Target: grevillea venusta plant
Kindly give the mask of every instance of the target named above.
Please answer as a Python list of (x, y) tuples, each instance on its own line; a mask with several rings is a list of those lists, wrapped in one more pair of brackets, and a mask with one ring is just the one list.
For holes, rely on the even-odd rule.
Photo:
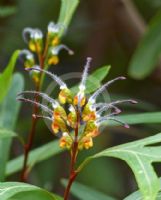
[[(43, 118), (49, 120), (51, 123), (51, 128), (53, 133), (60, 136), (59, 144), (61, 148), (65, 148), (70, 151), (71, 159), (71, 165), (69, 182), (64, 195), (67, 200), (71, 185), (75, 178), (78, 173), (75, 169), (75, 165), (78, 153), (80, 150), (87, 149), (93, 147), (93, 138), (99, 135), (100, 132), (99, 129), (104, 122), (108, 120), (112, 120), (122, 124), (125, 128), (129, 128), (128, 124), (120, 120), (116, 117), (121, 111), (117, 106), (121, 103), (128, 102), (134, 104), (138, 102), (130, 99), (126, 100), (120, 100), (108, 103), (104, 102), (98, 102), (97, 100), (100, 94), (106, 89), (113, 83), (118, 80), (124, 80), (126, 77), (121, 76), (107, 82), (101, 86), (101, 87), (88, 97), (87, 98), (86, 91), (86, 82), (90, 65), (91, 58), (87, 58), (87, 61), (83, 71), (82, 78), (79, 85), (79, 90), (75, 96), (66, 83), (62, 80), (56, 75), (37, 66), (38, 65), (26, 68), (29, 72), (44, 73), (50, 76), (59, 86), (60, 91), (57, 98), (52, 98), (45, 93), (34, 91), (26, 91), (19, 94), (17, 100), (23, 101), (34, 104), (42, 109), (47, 114), (43, 115), (34, 115), (35, 118)], [(23, 97), (28, 94), (32, 94), (41, 97), (47, 101), (49, 105), (44, 105), (39, 102)]]

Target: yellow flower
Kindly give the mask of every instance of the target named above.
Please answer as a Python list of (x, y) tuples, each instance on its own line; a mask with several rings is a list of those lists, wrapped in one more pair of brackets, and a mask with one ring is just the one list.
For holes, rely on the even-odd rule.
[(68, 116), (67, 121), (69, 125), (73, 128), (77, 127), (76, 126), (77, 116), (75, 111), (73, 111), (69, 113)]
[(58, 96), (59, 100), (61, 104), (70, 103), (72, 103), (73, 100), (71, 91), (67, 88), (65, 88), (61, 90)]
[[(79, 96), (77, 94), (74, 98), (73, 103), (74, 105), (78, 105), (79, 100)], [(83, 96), (80, 100), (80, 105), (83, 106), (84, 106), (86, 101), (86, 97)]]
[(60, 40), (58, 36), (55, 36), (52, 41), (51, 44), (53, 46), (57, 46), (60, 42)]
[(89, 149), (89, 148), (93, 147), (93, 139), (90, 137), (86, 137), (88, 136), (84, 137), (83, 137), (81, 141), (79, 142), (78, 149), (81, 150), (85, 148), (85, 149)]
[(54, 65), (58, 64), (59, 60), (59, 59), (57, 55), (54, 55), (48, 59), (48, 64), (50, 65)]
[(62, 135), (61, 139), (60, 140), (60, 146), (61, 148), (65, 148), (70, 149), (72, 145), (72, 141), (73, 142), (71, 138), (67, 132), (64, 132)]
[(84, 131), (84, 135), (87, 136), (92, 137), (96, 137), (99, 133), (98, 127), (95, 122), (94, 120), (92, 121), (88, 121), (86, 124), (85, 130)]
[(54, 119), (51, 126), (54, 133), (57, 134), (59, 131), (64, 132), (68, 132), (68, 131), (65, 121), (60, 117), (56, 117), (58, 118)]

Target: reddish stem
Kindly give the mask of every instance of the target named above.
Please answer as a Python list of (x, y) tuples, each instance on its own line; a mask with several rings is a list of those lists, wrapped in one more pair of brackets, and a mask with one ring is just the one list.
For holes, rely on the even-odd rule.
[(72, 184), (74, 181), (77, 175), (76, 171), (75, 173), (71, 174), (69, 178), (68, 184), (64, 194), (64, 200), (68, 200), (69, 193), (71, 188)]
[(71, 153), (71, 157), (70, 170), (70, 174), (67, 186), (64, 193), (64, 200), (68, 200), (69, 195), (72, 184), (74, 181), (78, 173), (75, 169), (75, 165), (78, 152), (78, 135), (80, 120), (79, 112), (77, 112), (77, 122), (75, 130), (74, 142), (72, 146)]

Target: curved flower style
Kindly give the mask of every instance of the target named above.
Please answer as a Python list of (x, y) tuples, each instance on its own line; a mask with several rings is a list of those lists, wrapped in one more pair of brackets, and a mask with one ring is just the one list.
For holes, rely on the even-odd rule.
[[(58, 53), (63, 49), (67, 50), (70, 55), (72, 55), (73, 51), (69, 49), (66, 45), (60, 43), (59, 33), (61, 29), (65, 29), (63, 25), (61, 24), (56, 24), (52, 22), (48, 23), (47, 33), (45, 37), (40, 29), (26, 28), (23, 31), (23, 38), (24, 40), (28, 45), (29, 50), (25, 49), (20, 52), (20, 57), (23, 58), (25, 68), (30, 68), (36, 65), (37, 65), (37, 59), (35, 58), (35, 54), (37, 55), (39, 64), (38, 64), (41, 69), (45, 68), (47, 64), (48, 65), (54, 65), (58, 64), (59, 60)], [(31, 74), (33, 79), (36, 83), (39, 81), (39, 73), (34, 72), (33, 70)]]
[[(79, 90), (77, 94), (73, 95), (71, 91), (63, 81), (56, 75), (44, 70), (39, 67), (35, 66), (27, 69), (30, 71), (35, 71), (42, 72), (48, 75), (55, 81), (56, 81), (60, 88), (60, 91), (58, 96), (58, 100), (51, 98), (47, 94), (39, 92), (33, 91), (26, 91), (19, 94), (18, 100), (28, 102), (34, 104), (38, 106), (48, 114), (45, 116), (35, 116), (35, 117), (47, 119), (51, 121), (51, 126), (52, 130), (55, 135), (61, 133), (60, 143), (60, 147), (64, 148), (71, 149), (74, 143), (77, 143), (77, 147), (79, 150), (84, 149), (88, 149), (93, 146), (93, 138), (99, 134), (99, 128), (104, 121), (111, 120), (121, 123), (126, 129), (130, 127), (125, 123), (114, 117), (122, 111), (117, 107), (117, 105), (124, 102), (127, 102), (135, 104), (137, 102), (133, 100), (124, 100), (116, 101), (108, 103), (97, 102), (97, 99), (100, 94), (113, 83), (118, 80), (124, 80), (126, 77), (121, 76), (109, 81), (103, 85), (87, 99), (85, 93), (86, 87), (86, 83), (88, 72), (90, 66), (91, 58), (87, 58), (87, 61), (83, 73), (81, 81), (79, 85)], [(40, 103), (34, 101), (23, 97), (24, 94), (32, 94), (37, 95), (41, 97), (47, 101), (51, 105), (49, 107)], [(110, 111), (111, 108), (112, 112), (108, 114), (103, 115), (106, 111)], [(68, 111), (66, 108), (68, 104)]]

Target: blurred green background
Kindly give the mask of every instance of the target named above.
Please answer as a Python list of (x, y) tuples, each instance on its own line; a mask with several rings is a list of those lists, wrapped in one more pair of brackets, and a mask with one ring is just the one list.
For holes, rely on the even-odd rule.
[[(127, 80), (114, 84), (110, 89), (111, 99), (121, 99), (125, 97), (129, 97), (138, 100), (139, 104), (135, 106), (123, 106), (124, 113), (134, 113), (152, 111), (159, 111), (161, 106), (161, 63), (159, 60), (161, 49), (161, 40), (159, 35), (161, 35), (161, 0), (99, 0), (81, 0), (66, 34), (63, 39), (63, 43), (69, 46), (75, 52), (75, 56), (68, 56), (66, 52), (61, 52), (60, 57), (60, 63), (56, 66), (49, 69), (59, 75), (71, 72), (81, 72), (87, 56), (93, 57), (91, 72), (104, 65), (110, 64), (112, 67), (106, 81), (120, 75), (126, 76)], [(60, 5), (60, 0), (1, 0), (0, 11), (0, 70), (3, 70), (12, 54), (14, 50), (27, 48), (22, 38), (22, 30), (26, 27), (37, 27), (41, 29), (45, 32), (49, 21), (57, 21)], [(134, 177), (129, 167), (121, 161), (114, 159), (102, 159), (94, 161), (84, 169), (77, 179), (80, 182), (90, 186), (114, 197), (117, 199), (121, 199), (126, 196), (137, 188)], [(61, 194), (64, 189), (60, 182), (60, 179), (68, 176), (68, 172), (69, 154), (63, 153), (48, 160), (36, 165), (32, 171), (30, 178), (31, 183)], [(80, 161), (87, 155), (112, 146), (155, 134), (160, 130), (161, 125), (152, 125), (132, 125), (130, 130), (126, 130), (122, 127), (106, 128), (101, 136), (95, 139), (95, 143), (94, 148), (88, 151), (81, 152)], [(31, 123), (31, 115), (32, 107), (28, 105), (23, 105), (21, 111), (16, 128), (16, 132), (26, 137)], [(33, 148), (55, 139), (49, 131), (43, 121), (38, 122), (36, 138)], [(25, 80), (25, 89), (32, 90), (33, 85), (29, 78), (28, 73), (24, 71), (23, 64), (19, 61), (16, 66), (15, 71), (24, 74)], [(13, 141), (11, 157), (15, 157), (22, 153), (22, 149), (16, 140)], [(151, 58), (148, 72), (145, 72), (147, 69), (144, 63)], [(18, 180), (18, 174), (8, 178), (8, 180)], [(155, 165), (157, 172), (161, 175), (159, 165)], [(44, 89), (46, 88), (50, 80), (45, 80)], [(144, 38), (149, 36), (148, 45)], [(137, 54), (138, 46), (143, 49)], [(152, 53), (156, 53), (158, 56), (152, 57)]]

